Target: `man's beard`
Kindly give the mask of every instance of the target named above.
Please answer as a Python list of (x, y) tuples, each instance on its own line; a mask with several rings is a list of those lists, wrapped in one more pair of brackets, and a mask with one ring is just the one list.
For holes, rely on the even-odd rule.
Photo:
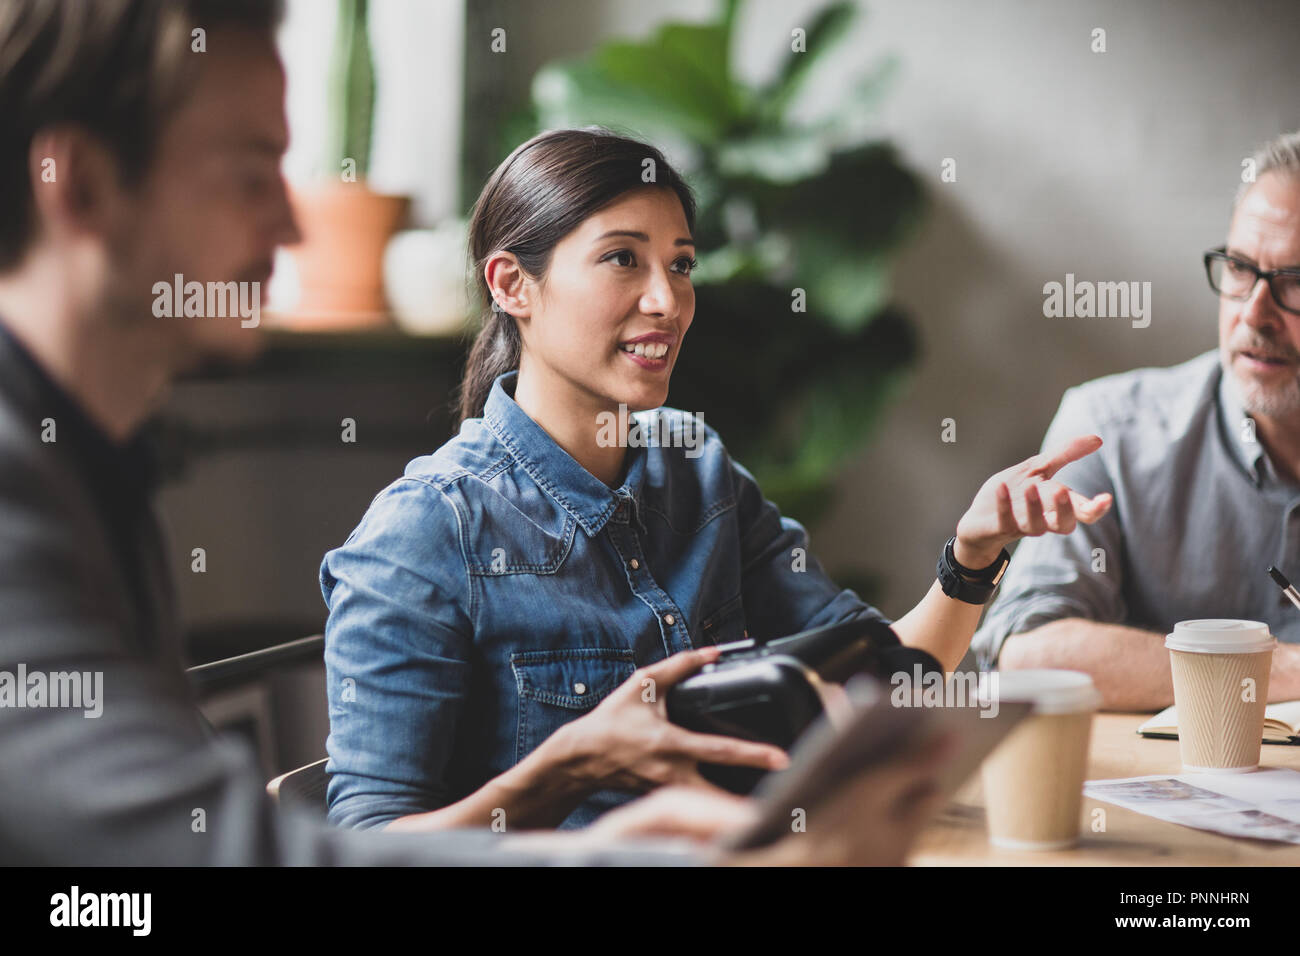
[[(1300, 412), (1300, 375), (1294, 376), (1280, 384), (1264, 384), (1251, 377), (1239, 375), (1233, 367), (1233, 350), (1222, 346), (1220, 352), (1221, 363), (1230, 386), (1245, 412), (1272, 418), (1286, 417)], [(1266, 346), (1261, 346), (1260, 351), (1276, 351)], [(1240, 347), (1250, 350), (1255, 349), (1251, 344)]]

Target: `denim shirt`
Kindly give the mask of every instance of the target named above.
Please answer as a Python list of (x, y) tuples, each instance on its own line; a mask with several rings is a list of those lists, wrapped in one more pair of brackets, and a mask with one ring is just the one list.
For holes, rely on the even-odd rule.
[[(627, 448), (624, 481), (612, 489), (569, 456), (513, 399), (517, 371), (496, 379), (481, 418), (469, 419), (446, 445), (407, 464), (404, 475), (378, 494), (345, 545), (326, 554), (319, 577), (329, 614), (325, 633), (330, 729), (327, 745), (329, 819), (340, 825), (367, 828), (455, 802), (522, 759), (559, 727), (589, 712), (635, 670), (679, 651), (751, 637), (770, 638), (859, 616), (884, 617), (850, 590), (838, 589), (809, 552), (806, 530), (764, 499), (751, 474), (731, 459), (715, 432), (700, 419), (668, 407), (629, 416), (648, 435), (657, 415), (657, 444)], [(581, 826), (632, 795), (606, 791), (590, 797), (564, 821), (564, 828)]]

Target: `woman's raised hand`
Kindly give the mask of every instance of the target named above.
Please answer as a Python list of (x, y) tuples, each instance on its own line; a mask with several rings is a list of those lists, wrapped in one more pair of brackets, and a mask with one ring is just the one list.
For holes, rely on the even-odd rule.
[(1053, 478), (1061, 468), (1096, 451), (1103, 442), (1098, 435), (1074, 437), (1053, 453), (1036, 455), (991, 477), (983, 485), (958, 525), (954, 552), (957, 562), (968, 568), (979, 569), (991, 565), (1006, 545), (1024, 536), (1038, 536), (1048, 532), (1067, 534), (1073, 531), (1079, 521), (1090, 524), (1100, 519), (1111, 507), (1113, 497), (1106, 492), (1089, 499)]

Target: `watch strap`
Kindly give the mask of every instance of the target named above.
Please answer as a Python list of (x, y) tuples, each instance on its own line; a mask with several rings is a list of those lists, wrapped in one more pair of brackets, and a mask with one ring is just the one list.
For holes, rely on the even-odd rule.
[(1009, 564), (1010, 556), (1004, 547), (996, 560), (984, 569), (969, 569), (957, 562), (954, 551), (955, 535), (945, 545), (936, 567), (937, 576), (945, 595), (975, 605), (987, 604)]

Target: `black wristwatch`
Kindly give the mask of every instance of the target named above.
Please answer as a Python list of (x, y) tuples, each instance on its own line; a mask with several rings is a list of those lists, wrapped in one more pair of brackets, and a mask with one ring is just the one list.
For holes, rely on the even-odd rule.
[(1005, 547), (994, 562), (986, 568), (975, 570), (966, 568), (957, 562), (954, 553), (955, 536), (947, 541), (936, 568), (938, 578), (944, 594), (970, 604), (985, 605), (991, 597), (1006, 569), (1011, 559)]

